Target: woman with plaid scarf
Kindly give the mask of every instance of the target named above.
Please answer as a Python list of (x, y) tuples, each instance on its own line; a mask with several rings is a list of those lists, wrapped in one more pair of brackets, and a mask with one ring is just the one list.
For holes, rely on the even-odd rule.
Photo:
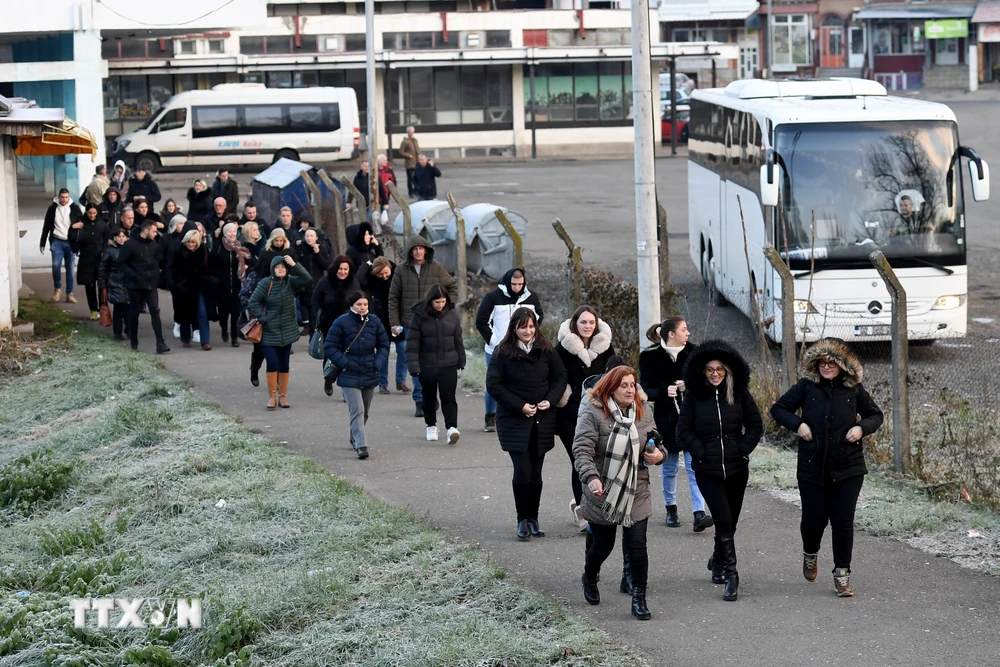
[(606, 373), (586, 395), (577, 425), (573, 446), (574, 464), (583, 484), (582, 513), (588, 523), (585, 569), (582, 578), (585, 599), (592, 605), (600, 604), (600, 596), (597, 586), (601, 566), (613, 550), (618, 525), (623, 526), (623, 550), (628, 552), (632, 578), (632, 613), (638, 620), (649, 620), (651, 616), (645, 601), (648, 569), (646, 534), (648, 519), (652, 514), (648, 466), (660, 464), (667, 455), (655, 430), (653, 413), (636, 381), (638, 374), (629, 366), (618, 366)]

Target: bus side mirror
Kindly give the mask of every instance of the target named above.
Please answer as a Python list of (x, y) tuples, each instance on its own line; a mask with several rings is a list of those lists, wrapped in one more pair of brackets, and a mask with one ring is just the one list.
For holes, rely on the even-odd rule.
[(970, 160), (969, 163), (970, 177), (974, 201), (980, 202), (988, 200), (990, 196), (990, 173), (988, 164), (981, 160), (978, 162)]
[(760, 175), (760, 181), (761, 203), (766, 206), (777, 206), (779, 197), (779, 184), (782, 178), (781, 167), (775, 164), (769, 160), (768, 163), (761, 166)]

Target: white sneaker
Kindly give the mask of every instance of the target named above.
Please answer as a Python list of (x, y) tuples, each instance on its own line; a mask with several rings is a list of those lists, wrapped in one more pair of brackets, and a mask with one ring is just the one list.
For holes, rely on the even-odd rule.
[(195, 343), (201, 343), (200, 336), (200, 331), (196, 330), (195, 330), (192, 335), (192, 342)]
[(426, 441), (439, 441), (439, 429), (435, 426), (428, 426), (426, 430)]
[(458, 429), (454, 427), (448, 429), (447, 433), (448, 439), (448, 444), (453, 445), (457, 443), (461, 435)]
[(180, 338), (180, 327), (179, 323), (175, 323), (173, 329), (173, 336), (176, 340)]

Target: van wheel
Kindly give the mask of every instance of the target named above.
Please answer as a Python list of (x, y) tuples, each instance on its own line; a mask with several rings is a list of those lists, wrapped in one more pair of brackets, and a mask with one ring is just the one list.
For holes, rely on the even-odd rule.
[(153, 152), (141, 152), (136, 159), (135, 164), (136, 169), (141, 168), (149, 172), (154, 172), (158, 171), (161, 165), (158, 157)]
[(299, 157), (296, 151), (289, 149), (281, 149), (274, 154), (273, 160), (272, 164), (283, 158), (286, 158), (294, 161), (298, 161)]

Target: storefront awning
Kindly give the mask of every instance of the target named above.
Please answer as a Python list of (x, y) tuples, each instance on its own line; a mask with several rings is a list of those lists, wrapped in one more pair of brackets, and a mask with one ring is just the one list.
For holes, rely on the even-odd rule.
[(40, 135), (19, 135), (15, 154), (19, 156), (50, 156), (72, 154), (90, 154), (96, 157), (97, 145), (91, 132), (80, 126), (73, 119), (65, 118), (61, 126), (46, 124), (42, 126), (42, 131)]
[(742, 21), (757, 11), (760, 3), (755, 0), (711, 0), (700, 2), (693, 2), (689, 0), (661, 0), (658, 10), (658, 17), (660, 22), (678, 23), (682, 22), (687, 23), (703, 21), (725, 21), (729, 20)]
[(971, 18), (975, 12), (975, 5), (962, 6), (930, 7), (925, 6), (888, 8), (865, 8), (854, 13), (854, 20), (927, 19), (950, 18)]
[(971, 19), (971, 23), (1000, 23), (1000, 0), (981, 0), (976, 9)]

